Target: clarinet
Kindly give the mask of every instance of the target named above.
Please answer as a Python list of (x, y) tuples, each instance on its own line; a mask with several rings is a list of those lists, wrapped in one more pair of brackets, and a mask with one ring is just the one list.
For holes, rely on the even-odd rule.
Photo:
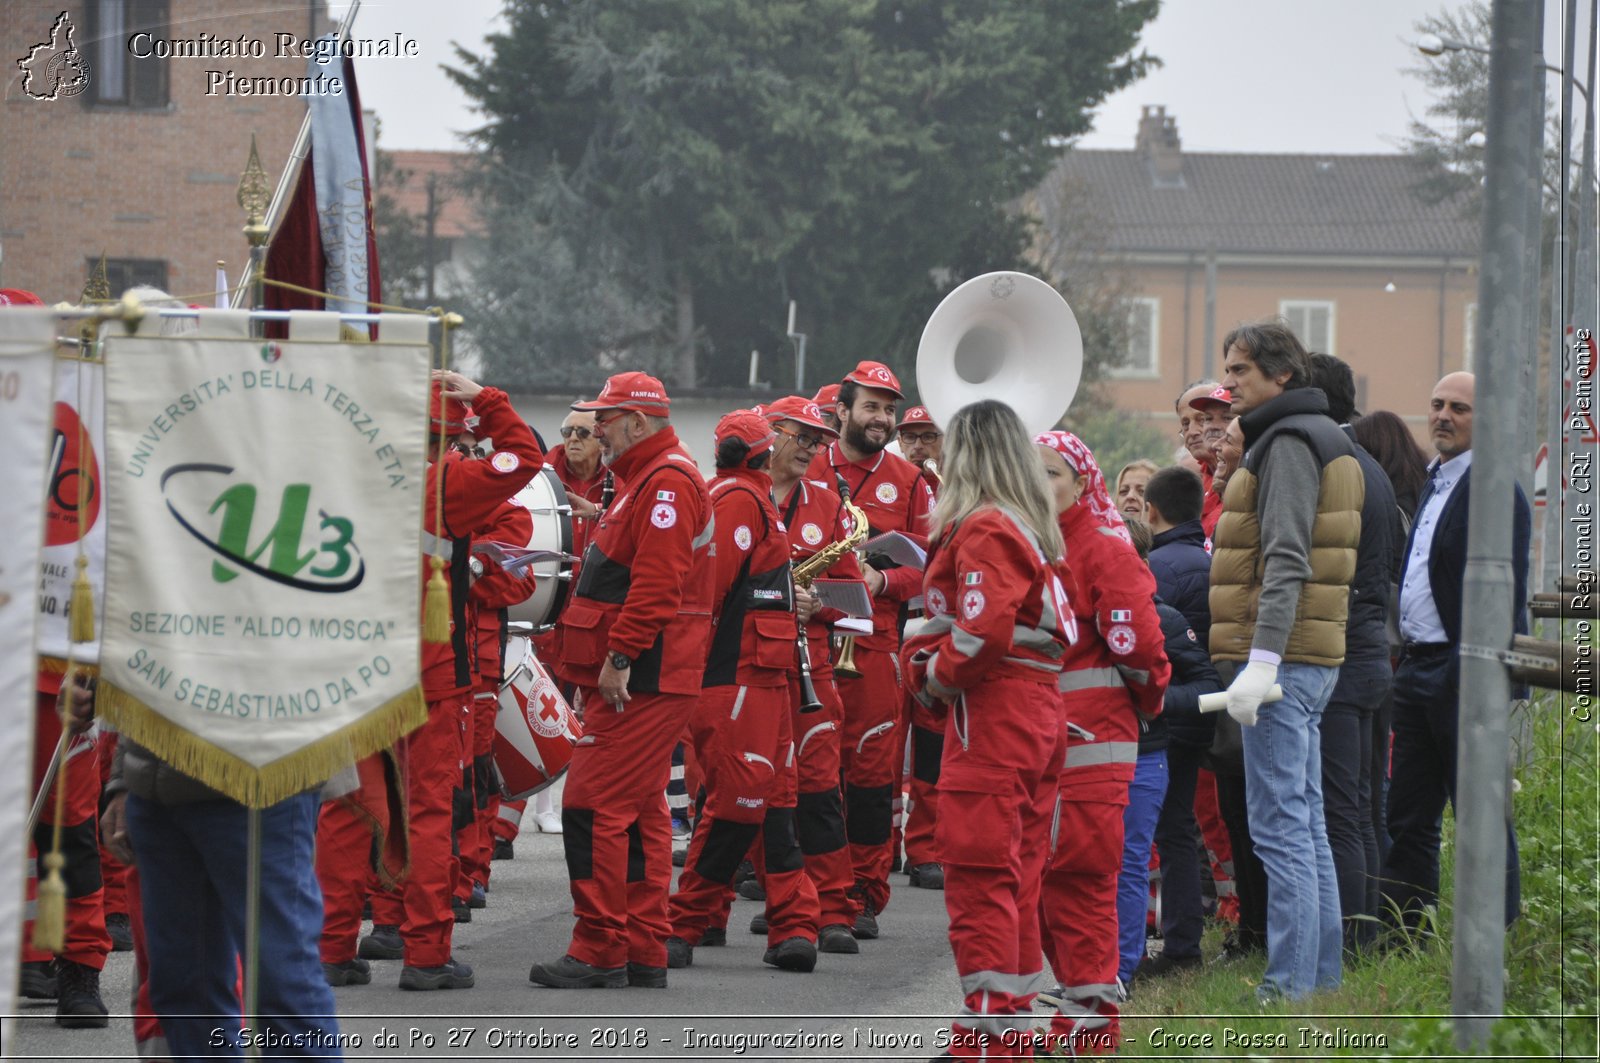
[[(801, 619), (797, 608), (795, 614), (797, 629), (797, 640), (796, 644), (800, 692), (800, 703), (798, 711), (803, 714), (815, 713), (823, 708), (814, 685), (809, 657), (809, 643), (805, 622)], [(800, 490), (801, 486), (797, 483), (793, 490)], [(805, 586), (809, 589), (809, 580)]]

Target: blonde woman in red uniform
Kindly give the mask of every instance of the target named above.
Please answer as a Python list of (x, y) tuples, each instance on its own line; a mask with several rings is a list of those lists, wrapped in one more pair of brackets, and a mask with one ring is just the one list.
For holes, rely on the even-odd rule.
[(909, 687), (926, 707), (947, 709), (934, 846), (943, 864), (951, 944), (962, 986), (963, 1006), (943, 1041), (952, 1059), (1032, 1058), (1031, 1003), (1044, 982), (1039, 921), (1039, 896), (1050, 817), (1065, 746), (1063, 707), (1055, 686), (1062, 661), (1075, 634), (1063, 580), (1062, 543), (1044, 477), (1022, 423), (1009, 406), (990, 400), (966, 406), (951, 419), (946, 436), (942, 492), (932, 519), (934, 537), (923, 584), (929, 622), (905, 648)]

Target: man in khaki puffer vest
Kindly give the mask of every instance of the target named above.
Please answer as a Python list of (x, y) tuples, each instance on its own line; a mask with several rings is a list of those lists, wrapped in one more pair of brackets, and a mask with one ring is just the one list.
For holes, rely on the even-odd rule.
[[(1311, 386), (1307, 353), (1284, 321), (1273, 319), (1236, 328), (1224, 339), (1224, 381), (1245, 437), (1244, 461), (1228, 483), (1215, 535), (1211, 579), (1211, 651), (1213, 658), (1245, 663), (1228, 690), (1228, 712), (1244, 726), (1244, 754), (1250, 831), (1268, 877), (1267, 970), (1257, 994), (1266, 1002), (1340, 985), (1342, 941), (1338, 889), (1324, 823), (1319, 722), (1334, 687), (1344, 655), (1349, 587), (1355, 568), (1365, 482), (1351, 444), (1327, 414), (1326, 396)], [(1283, 687), (1283, 699), (1257, 712), (1275, 681)]]

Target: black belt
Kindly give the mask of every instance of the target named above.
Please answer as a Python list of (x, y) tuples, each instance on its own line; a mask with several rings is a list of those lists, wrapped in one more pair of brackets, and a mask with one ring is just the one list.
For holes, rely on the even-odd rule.
[(1408, 641), (1403, 644), (1403, 654), (1407, 656), (1424, 656), (1444, 654), (1450, 652), (1454, 649), (1453, 644), (1446, 642), (1418, 642)]

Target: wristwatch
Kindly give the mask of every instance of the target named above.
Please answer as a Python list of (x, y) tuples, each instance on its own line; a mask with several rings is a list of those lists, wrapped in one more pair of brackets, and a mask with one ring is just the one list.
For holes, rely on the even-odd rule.
[(469, 558), (469, 569), (472, 577), (475, 578), (481, 577), (484, 573), (484, 566), (482, 562), (477, 556)]
[(630, 669), (633, 663), (633, 659), (619, 651), (611, 651), (609, 655), (609, 662), (614, 669), (619, 671)]

